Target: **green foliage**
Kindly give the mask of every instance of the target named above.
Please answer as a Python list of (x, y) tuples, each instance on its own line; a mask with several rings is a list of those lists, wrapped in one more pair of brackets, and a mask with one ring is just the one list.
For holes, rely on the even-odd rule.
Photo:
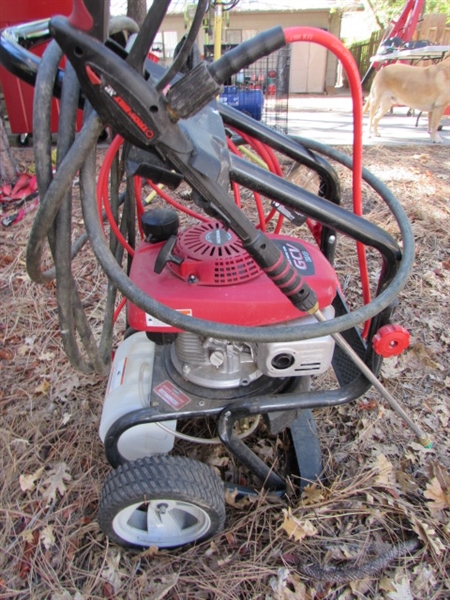
[[(406, 0), (370, 0), (370, 2), (380, 23), (385, 27), (389, 24), (391, 20), (397, 18), (403, 10), (406, 4)], [(450, 21), (450, 0), (426, 0), (425, 5), (425, 13), (439, 13), (447, 15), (447, 21)]]

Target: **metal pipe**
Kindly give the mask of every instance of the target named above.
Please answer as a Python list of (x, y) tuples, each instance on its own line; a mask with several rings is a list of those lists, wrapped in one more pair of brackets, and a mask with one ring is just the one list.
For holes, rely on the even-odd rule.
[[(394, 411), (399, 415), (408, 426), (417, 436), (420, 443), (427, 448), (432, 448), (432, 442), (429, 436), (419, 427), (382, 384), (370, 369), (347, 342), (340, 333), (335, 333), (331, 336), (340, 347), (352, 360), (356, 364), (363, 374), (370, 382), (382, 395), (386, 400)], [(317, 310), (314, 315), (319, 322), (323, 323), (327, 320), (321, 311)]]
[(214, 33), (214, 60), (218, 60), (221, 56), (222, 52), (222, 17), (223, 13), (222, 6), (222, 0), (216, 0), (215, 7)]

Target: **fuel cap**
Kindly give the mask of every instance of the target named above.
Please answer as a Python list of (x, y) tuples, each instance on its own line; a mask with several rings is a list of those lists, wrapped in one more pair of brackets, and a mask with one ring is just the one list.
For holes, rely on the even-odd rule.
[(410, 345), (410, 334), (407, 329), (397, 324), (389, 324), (380, 328), (374, 336), (372, 340), (373, 349), (377, 354), (386, 358), (400, 354)]

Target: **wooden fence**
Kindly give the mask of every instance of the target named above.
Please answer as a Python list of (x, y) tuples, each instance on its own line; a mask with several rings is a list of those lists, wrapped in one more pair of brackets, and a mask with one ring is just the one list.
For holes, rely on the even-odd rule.
[[(370, 60), (371, 56), (375, 55), (383, 37), (383, 31), (372, 32), (370, 39), (367, 41), (353, 44), (349, 49), (353, 56), (358, 67), (361, 79), (362, 79), (369, 69), (371, 65)], [(364, 87), (368, 87), (369, 89), (372, 77), (369, 77), (364, 83)]]

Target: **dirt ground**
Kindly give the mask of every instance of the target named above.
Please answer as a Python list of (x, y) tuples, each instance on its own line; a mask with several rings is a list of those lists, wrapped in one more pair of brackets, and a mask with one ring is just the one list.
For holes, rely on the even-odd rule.
[[(300, 496), (292, 479), (286, 499), (275, 499), (262, 493), (252, 501), (238, 502), (228, 496), (225, 531), (198, 546), (170, 551), (150, 549), (139, 554), (112, 544), (100, 531), (96, 517), (103, 482), (110, 469), (97, 433), (106, 385), (105, 378), (76, 372), (66, 360), (59, 334), (54, 282), (38, 286), (27, 277), (25, 258), (27, 239), (34, 215), (0, 231), (0, 295), (2, 308), (0, 326), (0, 453), (1, 469), (0, 526), (0, 599), (67, 600), (123, 599), (322, 600), (378, 599), (383, 600), (442, 600), (450, 598), (450, 446), (449, 442), (450, 392), (450, 159), (448, 148), (433, 146), (371, 147), (364, 150), (364, 165), (398, 197), (413, 224), (417, 256), (411, 278), (400, 296), (395, 320), (410, 330), (412, 344), (404, 354), (384, 361), (381, 380), (433, 440), (433, 448), (425, 449), (373, 388), (365, 397), (342, 407), (317, 411), (316, 419), (325, 463), (324, 482), (312, 485)], [(100, 325), (106, 281), (88, 249), (76, 267), (88, 290), (84, 303)], [(249, 442), (268, 465), (281, 463), (290, 443), (286, 434), (274, 437), (261, 425)], [(205, 454), (192, 444), (182, 441), (177, 452), (204, 459), (227, 478), (247, 476), (222, 447)], [(370, 217), (396, 236), (396, 227), (366, 188), (364, 194)], [(345, 253), (338, 254), (336, 267), (344, 283), (353, 275)], [(344, 200), (351, 197), (351, 176), (339, 166)], [(32, 164), (31, 150), (15, 149), (16, 157), (25, 169)], [(301, 567), (313, 564), (308, 575)]]

